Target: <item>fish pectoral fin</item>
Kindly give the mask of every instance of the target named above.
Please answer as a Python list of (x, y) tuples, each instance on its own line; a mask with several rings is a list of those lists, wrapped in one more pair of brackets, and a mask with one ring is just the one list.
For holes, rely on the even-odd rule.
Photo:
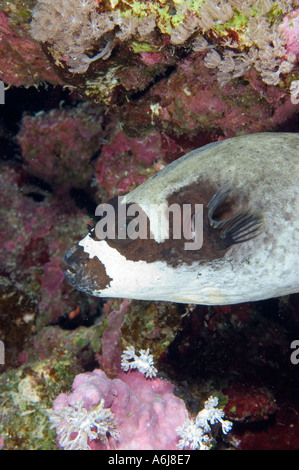
[(227, 220), (222, 222), (222, 225), (218, 229), (220, 232), (220, 236), (222, 239), (226, 239), (229, 244), (237, 244), (245, 242), (250, 240), (256, 237), (260, 233), (262, 225), (262, 220), (261, 216), (247, 212), (243, 213), (240, 213), (233, 217)]
[(230, 217), (225, 218), (225, 214), (230, 214), (234, 205), (234, 201), (232, 197), (232, 189), (227, 185), (223, 185), (213, 197), (208, 205), (208, 218), (211, 227), (218, 231), (221, 239), (224, 240), (226, 246), (242, 243), (250, 240), (256, 237), (261, 231), (263, 223), (261, 215), (253, 213), (249, 211), (240, 211)]

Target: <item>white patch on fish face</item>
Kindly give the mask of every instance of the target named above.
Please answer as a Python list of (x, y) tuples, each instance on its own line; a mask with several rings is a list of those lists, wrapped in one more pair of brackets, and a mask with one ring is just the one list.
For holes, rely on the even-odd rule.
[[(165, 301), (211, 305), (221, 305), (254, 301), (257, 297), (261, 299), (277, 295), (279, 291), (279, 282), (273, 267), (267, 273), (267, 282), (265, 286), (265, 276), (259, 278), (246, 259), (241, 263), (234, 262), (234, 251), (241, 247), (234, 247), (224, 258), (210, 262), (201, 266), (196, 263), (192, 265), (183, 264), (174, 268), (163, 261), (157, 261), (149, 263), (143, 260), (135, 261), (126, 259), (116, 248), (112, 248), (105, 240), (100, 241), (94, 240), (89, 234), (77, 244), (87, 256), (81, 269), (83, 273), (89, 269), (88, 264), (96, 260), (104, 269), (105, 275), (109, 280), (103, 288), (96, 287), (95, 280), (89, 277), (90, 285), (73, 285), (81, 290), (93, 295), (101, 297), (130, 298), (142, 300)], [(263, 259), (263, 251), (255, 253), (251, 261), (254, 265)], [(87, 276), (83, 275), (83, 279), (87, 280)], [(274, 273), (273, 278), (270, 272)]]
[(88, 255), (90, 259), (96, 257), (105, 267), (107, 275), (112, 279), (109, 285), (103, 290), (94, 291), (92, 295), (98, 295), (112, 297), (121, 297), (145, 299), (154, 299), (159, 293), (159, 287), (165, 285), (166, 278), (169, 274), (166, 263), (161, 262), (151, 263), (144, 261), (135, 261), (127, 260), (124, 256), (120, 254), (116, 248), (112, 248), (105, 240), (98, 241), (93, 239), (89, 234), (85, 238), (78, 243)]
[[(114, 248), (110, 247), (106, 241), (96, 241), (88, 234), (79, 244), (90, 259), (97, 258), (105, 267), (106, 274), (112, 280), (105, 289), (94, 289), (92, 294), (96, 296), (121, 298), (122, 297), (144, 300), (156, 300), (186, 303), (198, 303), (210, 305), (243, 302), (244, 293), (247, 289), (246, 285), (241, 289), (235, 289), (227, 291), (227, 282), (234, 285), (236, 277), (232, 270), (230, 262), (225, 263), (221, 261), (218, 266), (216, 262), (203, 266), (200, 270), (197, 263), (193, 265), (182, 265), (175, 268), (162, 261), (148, 263), (144, 261), (129, 261)], [(223, 268), (226, 275), (223, 279)], [(206, 280), (210, 281), (208, 285)]]
[[(158, 261), (150, 263), (142, 260), (136, 261), (128, 260), (114, 248), (110, 247), (106, 241), (97, 241), (88, 235), (78, 243), (88, 255), (90, 259), (96, 257), (104, 265), (108, 277), (112, 279), (108, 286), (103, 290), (94, 290), (92, 295), (106, 297), (123, 297), (144, 300), (156, 300), (175, 301), (173, 297), (177, 295), (178, 285), (184, 299), (180, 302), (194, 302), (198, 297), (199, 291), (195, 297), (193, 291), (194, 280), (196, 283), (196, 276), (194, 271), (198, 270), (198, 266), (181, 266), (177, 268), (167, 265), (166, 262)], [(208, 300), (208, 296), (205, 296), (202, 301)]]
[[(254, 301), (293, 293), (299, 290), (298, 261), (298, 183), (296, 179), (298, 172), (298, 156), (299, 134), (270, 134), (264, 133), (231, 139), (193, 151), (170, 165), (127, 195), (127, 204), (138, 204), (150, 219), (153, 240), (140, 240), (123, 246), (103, 240), (99, 241), (88, 235), (76, 247), (71, 249), (66, 259), (72, 258), (78, 270), (77, 275), (71, 266), (68, 275), (74, 287), (97, 296), (157, 300), (215, 305)], [(177, 202), (186, 188), (192, 186), (192, 204), (203, 203), (206, 211), (203, 249), (193, 252), (184, 251), (179, 244), (164, 242), (166, 216), (155, 223), (147, 209), (146, 205)], [(207, 215), (207, 205), (213, 196), (223, 185), (232, 185), (245, 203), (245, 211), (251, 213), (261, 213), (264, 224), (264, 233), (255, 239), (225, 249), (221, 242), (225, 240), (226, 229), (217, 233), (217, 224), (221, 226), (222, 220), (214, 207)], [(242, 242), (243, 230), (230, 237), (237, 243)], [(180, 203), (191, 202), (185, 196)], [(206, 202), (203, 198), (204, 194), (209, 198)]]

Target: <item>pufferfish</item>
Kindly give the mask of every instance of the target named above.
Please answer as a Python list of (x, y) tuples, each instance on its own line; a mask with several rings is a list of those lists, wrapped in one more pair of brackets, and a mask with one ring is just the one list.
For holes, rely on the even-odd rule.
[[(298, 190), (299, 160), (299, 134), (283, 133), (261, 133), (237, 137), (213, 143), (192, 151), (173, 162), (122, 198), (116, 207), (115, 201), (111, 201), (111, 207), (116, 209), (112, 230), (102, 230), (98, 238), (96, 227), (67, 252), (64, 259), (68, 267), (65, 273), (66, 280), (77, 289), (94, 296), (213, 305), (231, 304), (270, 298), (298, 292), (299, 283), (298, 262), (299, 197)], [(135, 220), (130, 211), (131, 206), (138, 207), (142, 218), (134, 226), (147, 225), (142, 236), (128, 236), (127, 227)], [(176, 227), (167, 208), (173, 204), (181, 210), (174, 221), (183, 227), (185, 236), (174, 236)], [(154, 210), (162, 206), (158, 217)], [(117, 218), (120, 211), (123, 215)]]

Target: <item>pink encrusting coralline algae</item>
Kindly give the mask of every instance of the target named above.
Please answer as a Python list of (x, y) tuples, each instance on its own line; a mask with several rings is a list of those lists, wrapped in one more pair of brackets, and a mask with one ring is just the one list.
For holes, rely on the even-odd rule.
[(290, 54), (294, 54), (299, 61), (299, 8), (285, 16), (279, 28), (282, 34), (286, 41), (286, 58)]
[[(224, 434), (228, 433), (232, 426), (231, 422), (224, 419), (224, 411), (218, 407), (218, 399), (211, 396), (205, 403), (204, 409), (199, 412), (196, 418), (190, 418), (184, 401), (173, 394), (174, 386), (171, 382), (154, 377), (157, 369), (153, 369), (152, 358), (148, 350), (139, 352), (140, 356), (136, 355), (134, 348), (130, 347), (124, 353), (122, 361), (126, 371), (132, 367), (139, 369), (119, 374), (116, 379), (109, 379), (103, 370), (97, 369), (90, 373), (83, 373), (76, 376), (73, 385), (73, 390), (71, 394), (63, 393), (55, 399), (49, 420), (56, 429), (59, 446), (67, 450), (166, 450), (189, 449), (209, 450), (212, 446), (211, 425), (219, 423)], [(143, 373), (148, 371), (153, 378), (149, 379)]]
[(56, 398), (50, 416), (50, 421), (56, 429), (59, 446), (66, 450), (166, 450), (187, 449), (209, 450), (212, 446), (211, 426), (217, 423), (221, 425), (223, 434), (227, 434), (232, 429), (232, 423), (224, 419), (224, 411), (218, 407), (218, 398), (211, 396), (205, 403), (204, 409), (199, 412), (195, 418), (190, 417), (184, 401), (173, 394), (174, 386), (171, 382), (156, 377), (157, 370), (154, 366), (154, 359), (149, 350), (141, 350), (136, 354), (134, 346), (128, 346), (123, 353), (121, 366), (125, 373), (121, 372), (116, 379), (109, 379), (103, 370), (97, 369), (92, 372), (76, 375), (73, 385), (73, 392), (69, 394), (63, 393)]
[[(179, 438), (176, 431), (177, 427), (182, 426), (189, 416), (184, 401), (173, 394), (174, 386), (168, 381), (157, 378), (150, 380), (146, 379), (143, 374), (137, 371), (122, 373), (115, 379), (110, 380), (102, 370), (96, 370), (90, 373), (79, 374), (74, 381), (72, 394), (60, 394), (54, 402), (50, 420), (56, 428), (58, 439), (58, 444), (65, 449), (91, 449), (98, 450), (102, 449), (143, 450), (166, 450), (177, 449)], [(101, 425), (106, 428), (107, 436), (99, 435), (95, 438), (92, 429)]]

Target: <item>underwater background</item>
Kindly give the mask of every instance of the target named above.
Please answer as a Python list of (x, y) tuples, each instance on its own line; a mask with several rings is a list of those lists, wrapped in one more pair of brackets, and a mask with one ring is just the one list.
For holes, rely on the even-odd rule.
[[(299, 360), (294, 353), (299, 345), (299, 294), (256, 302), (222, 306), (208, 306), (115, 299), (94, 298), (73, 289), (64, 280), (63, 254), (86, 234), (97, 205), (134, 188), (171, 162), (193, 149), (231, 137), (259, 132), (299, 132), (299, 2), (263, 0), (208, 1), (200, 0), (50, 0), (1, 0), (0, 5), (0, 268), (0, 380), (0, 449), (59, 449), (56, 432), (48, 419), (57, 396), (71, 391), (75, 377), (99, 369), (105, 372), (105, 386), (120, 376), (131, 387), (128, 377), (146, 395), (151, 382), (122, 373), (121, 359), (124, 349), (133, 345), (137, 351), (149, 349), (158, 372), (159, 390), (162, 405), (147, 408), (147, 417), (155, 429), (172, 429), (176, 407), (183, 404), (189, 415), (195, 417), (210, 397), (217, 397), (226, 419), (234, 424), (227, 434), (218, 429), (210, 440), (211, 448), (249, 450), (299, 449)], [(89, 435), (88, 447), (107, 448), (114, 430), (110, 427), (105, 438), (93, 446)], [(151, 442), (139, 427), (138, 448), (153, 448)], [(134, 449), (134, 440), (128, 428), (127, 438), (120, 448)], [(179, 442), (170, 437), (163, 442), (164, 449), (176, 449)], [(144, 419), (144, 407), (139, 406), (140, 420)]]

